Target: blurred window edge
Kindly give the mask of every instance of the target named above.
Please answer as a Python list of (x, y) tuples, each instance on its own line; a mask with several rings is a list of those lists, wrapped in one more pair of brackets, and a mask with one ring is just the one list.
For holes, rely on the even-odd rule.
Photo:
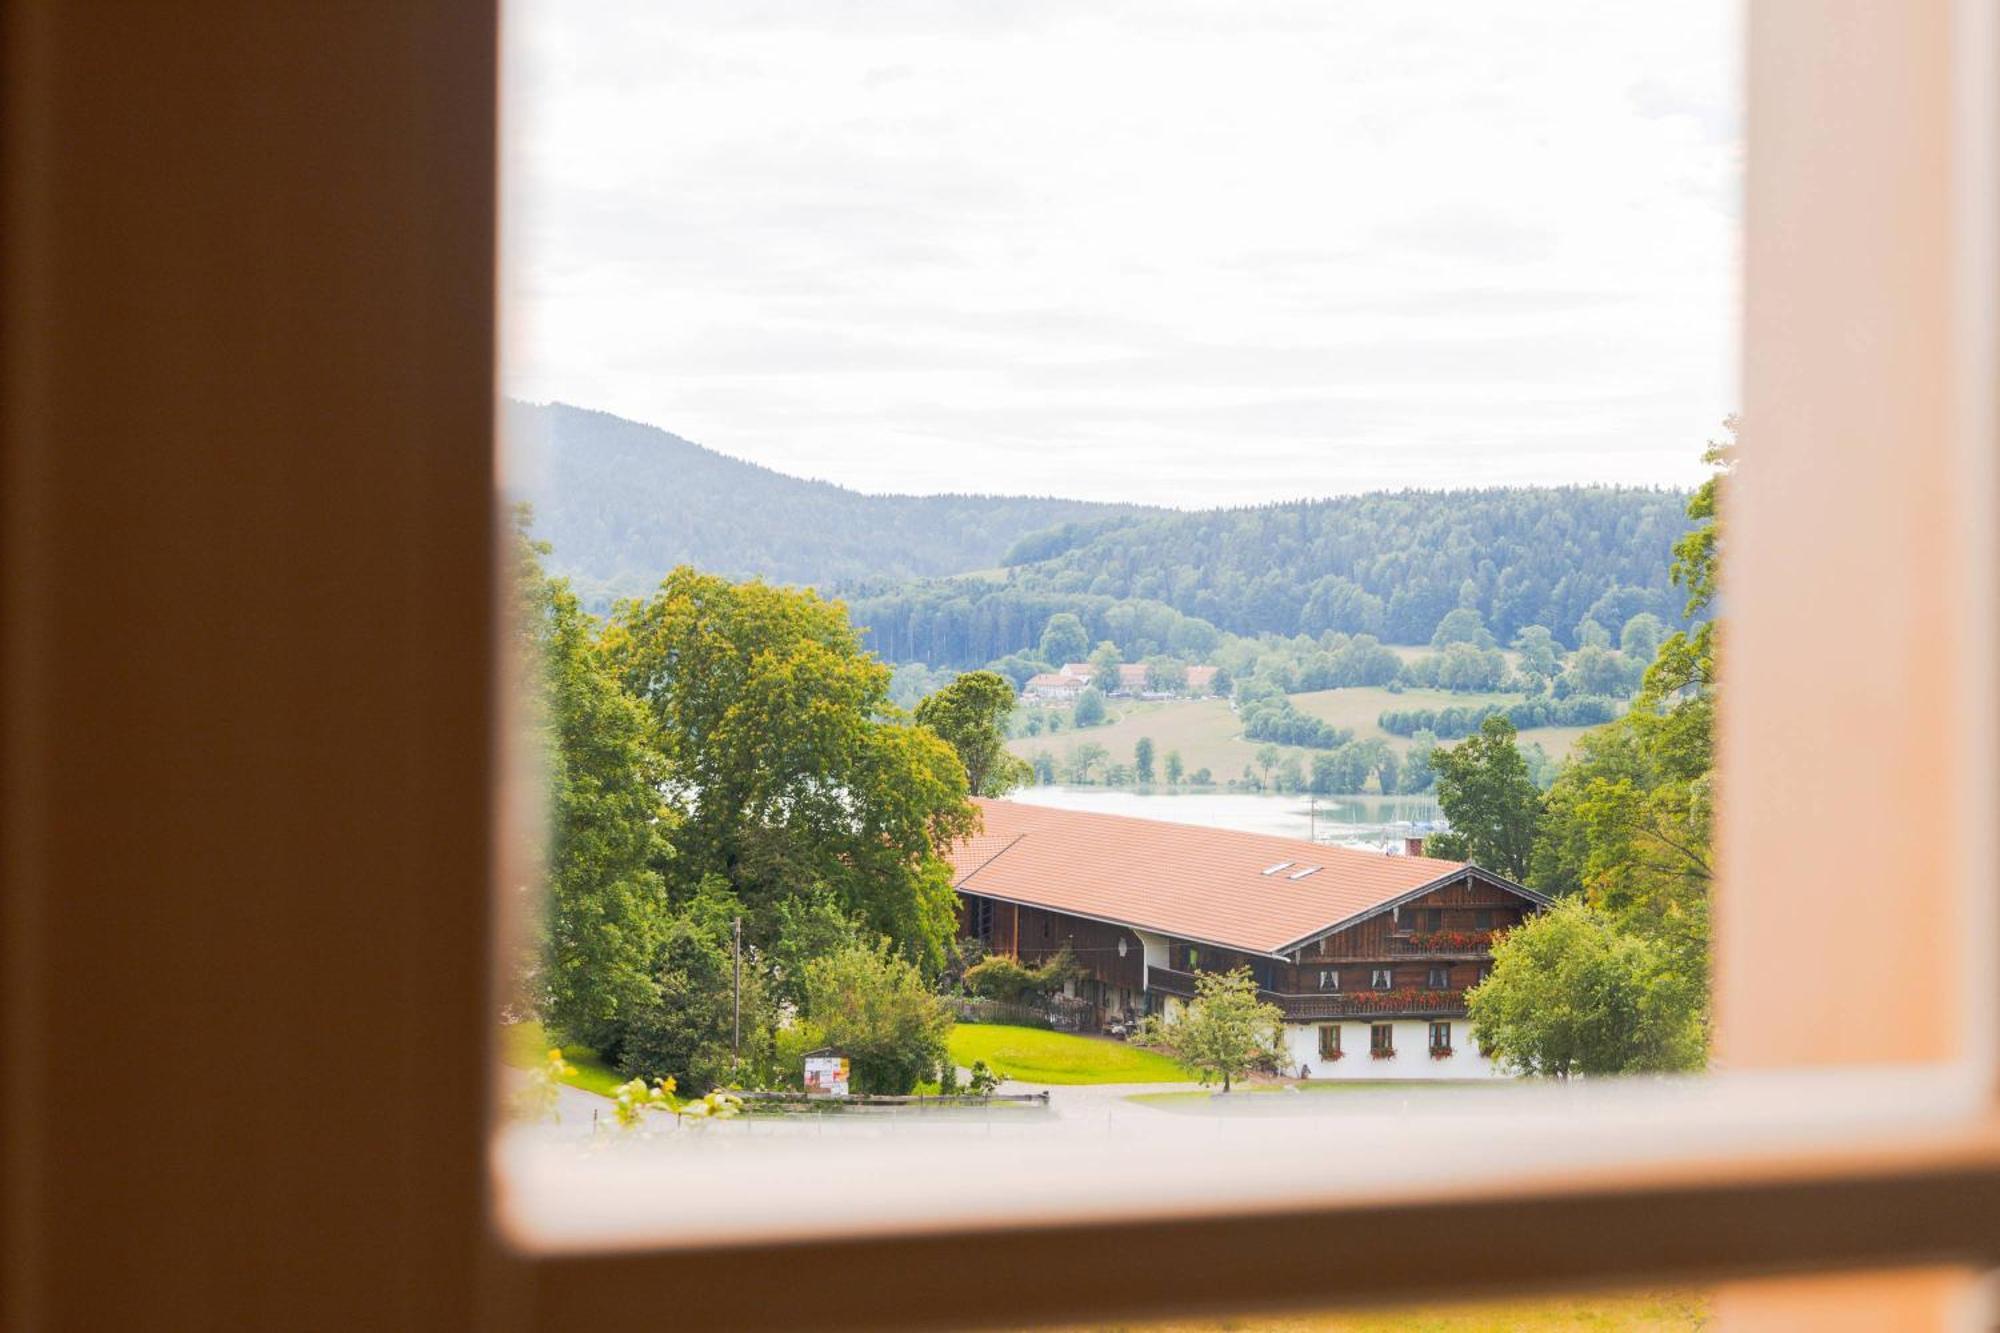
[[(491, 975), (497, 699), (489, 643), (456, 643), (492, 615), (491, 459), (494, 5), (264, 10), (227, 44), (181, 15), (22, 4), (0, 16), (6, 183), (0, 379), (5, 901), (4, 1305), (8, 1326), (103, 1326), (143, 1309), (156, 1325), (280, 1326), (287, 1307), (350, 1326), (572, 1327), (655, 1308), (690, 1324), (906, 1327), (997, 1317), (1021, 1324), (1940, 1264), (1953, 1298), (2000, 1257), (2000, 1154), (1992, 1105), (1996, 986), (1995, 561), (1995, 13), (1980, 0), (1878, 0), (1836, 8), (1774, 0), (1749, 12), (1744, 467), (1732, 502), (1717, 1009), (1721, 1080), (1791, 1067), (1851, 1066), (1857, 1090), (1895, 1064), (1953, 1065), (1929, 1110), (1806, 1151), (1716, 1139), (1712, 1156), (1671, 1167), (1611, 1157), (1501, 1187), (1142, 1218), (1077, 1214), (1030, 1224), (663, 1248), (640, 1219), (574, 1247), (507, 1234), (508, 1180), (491, 1170), (492, 1100), (459, 1095), (497, 1078), (480, 975)], [(122, 624), (102, 606), (177, 605), (204, 572), (240, 578), (271, 600), (221, 615)], [(268, 1043), (264, 1085), (286, 1102), (247, 1111), (213, 1048), (254, 1033)], [(160, 767), (152, 812), (117, 811), (156, 846), (77, 827)], [(63, 1085), (65, 1060), (109, 1057), (122, 1037), (130, 1100)], [(313, 802), (243, 777), (295, 771), (284, 742), (328, 747)], [(147, 469), (148, 424), (181, 442), (212, 426), (211, 449), (178, 470)], [(1836, 708), (1887, 718), (1862, 770), (1836, 741)], [(1872, 1305), (1878, 1326), (1926, 1326), (1938, 1289)], [(179, 503), (215, 526), (210, 542), (176, 541), (160, 514)], [(1822, 910), (1854, 884), (1887, 886), (1870, 912)], [(122, 920), (82, 902), (81, 889), (134, 893)], [(1868, 673), (1830, 674), (1856, 641), (1873, 649)], [(233, 369), (243, 382), (233, 419), (212, 404)], [(173, 704), (225, 684), (232, 711)], [(364, 574), (382, 578), (370, 617), (349, 594)], [(94, 590), (88, 609), (60, 605), (58, 584)], [(979, 1164), (935, 1189), (977, 1189)], [(112, 731), (142, 703), (146, 725)]]

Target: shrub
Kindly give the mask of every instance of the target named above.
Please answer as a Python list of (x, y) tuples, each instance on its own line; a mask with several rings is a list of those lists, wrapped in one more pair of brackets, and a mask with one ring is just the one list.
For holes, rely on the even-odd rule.
[(976, 996), (1017, 1004), (1045, 998), (1061, 990), (1065, 982), (1082, 975), (1082, 969), (1066, 944), (1061, 950), (1037, 966), (1025, 966), (1014, 958), (1002, 955), (989, 956), (966, 970), (964, 979), (968, 992)]

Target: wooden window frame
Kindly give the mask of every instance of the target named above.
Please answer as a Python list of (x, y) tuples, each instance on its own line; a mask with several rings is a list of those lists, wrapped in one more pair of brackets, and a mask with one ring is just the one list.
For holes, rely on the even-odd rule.
[[(961, 1274), (975, 1264), (1014, 1324), (1441, 1296), (1428, 1252), (1453, 1250), (1453, 1294), (1924, 1266), (1867, 1289), (1877, 1326), (1925, 1326), (2000, 1259), (2000, 1120), (1994, 1102), (1996, 923), (1995, 481), (1995, 16), (1976, 0), (1768, 0), (1749, 9), (1744, 401), (1750, 447), (1732, 489), (1715, 975), (1719, 1083), (1778, 1068), (1948, 1063), (1977, 1096), (1876, 1138), (1779, 1149), (1750, 1137), (1703, 1160), (1526, 1171), (1488, 1189), (1424, 1183), (1219, 1212), (1175, 1207), (991, 1227), (668, 1245), (637, 1222), (617, 1239), (527, 1240), (501, 1226), (512, 1185), (492, 1172), (492, 951), (523, 871), (495, 653), (494, 323), (497, 12), (490, 0), (303, 7), (201, 0), (170, 8), (24, 0), (0, 12), (0, 986), (9, 1060), (0, 1065), (0, 1325), (274, 1326), (563, 1328), (669, 1307), (682, 1322), (783, 1327), (808, 1289), (818, 1311), (873, 1328), (926, 1326), (964, 1307)], [(1827, 709), (1900, 719), (1855, 766)], [(1861, 993), (1814, 960), (1861, 956), (1899, 983)], [(1872, 886), (1895, 886), (1895, 913), (1819, 910)], [(1145, 1282), (1104, 1282), (1104, 1252), (1145, 1253)], [(1871, 644), (1869, 672), (1828, 675), (1853, 640)], [(93, 1091), (105, 1069), (145, 1105)]]
[(1319, 1055), (1322, 1060), (1336, 1060), (1343, 1058), (1342, 1041), (1342, 1025), (1336, 1023), (1319, 1025), (1317, 1034)]
[[(1427, 1034), (1428, 1051), (1453, 1050), (1451, 1029), (1453, 1024), (1448, 1020), (1433, 1020), (1428, 1023)], [(1441, 1044), (1438, 1040), (1439, 1029), (1443, 1029), (1445, 1039)]]

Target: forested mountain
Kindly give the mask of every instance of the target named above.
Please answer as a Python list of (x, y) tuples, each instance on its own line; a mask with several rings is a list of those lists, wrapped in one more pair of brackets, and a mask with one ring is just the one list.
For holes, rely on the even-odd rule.
[(841, 590), (875, 650), (888, 659), (965, 667), (1033, 650), (1050, 615), (1064, 610), (1080, 616), (1092, 640), (1111, 639), (1133, 660), (1147, 653), (1196, 653), (1217, 629), (1242, 634), (1369, 633), (1391, 643), (1428, 644), (1446, 613), (1466, 606), (1503, 645), (1525, 625), (1544, 625), (1563, 646), (1580, 646), (1591, 620), (1613, 635), (1636, 613), (1653, 612), (1669, 625), (1681, 624), (1682, 597), (1668, 586), (1673, 543), (1689, 526), (1682, 492), (1638, 488), (1566, 487), (1382, 493), (1244, 509), (1158, 514), (1107, 527), (1084, 523), (1024, 537), (1013, 552), (1045, 557), (1010, 569), (1006, 581), (971, 579), (922, 580), (898, 586), (855, 584)]
[(553, 544), (550, 572), (568, 576), (585, 605), (601, 612), (612, 598), (649, 592), (669, 569), (682, 562), (724, 576), (819, 586), (860, 579), (900, 580), (995, 567), (1021, 537), (1075, 523), (1088, 525), (1161, 511), (1059, 499), (968, 495), (876, 496), (786, 475), (720, 454), (656, 428), (604, 413), (558, 404), (510, 403), (507, 422), (525, 481), (518, 496), (534, 505), (534, 536)]

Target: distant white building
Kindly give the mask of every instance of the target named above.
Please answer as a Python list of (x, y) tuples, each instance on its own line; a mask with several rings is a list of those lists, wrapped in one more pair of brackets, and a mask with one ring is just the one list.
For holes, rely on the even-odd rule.
[(1055, 673), (1040, 673), (1029, 678), (1023, 689), (1023, 695), (1026, 699), (1050, 702), (1072, 701), (1079, 697), (1089, 685), (1088, 678), (1069, 675), (1066, 671)]

